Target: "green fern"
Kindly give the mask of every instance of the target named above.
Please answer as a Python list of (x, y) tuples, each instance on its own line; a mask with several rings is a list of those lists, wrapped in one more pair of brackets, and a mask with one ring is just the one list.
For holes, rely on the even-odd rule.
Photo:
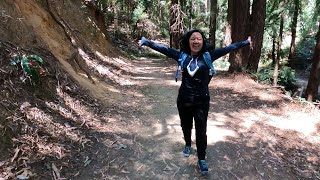
[(32, 66), (32, 60), (33, 60), (40, 63), (41, 64), (45, 63), (44, 62), (41, 57), (40, 57), (36, 55), (20, 55), (16, 56), (12, 59), (10, 64), (13, 65), (20, 65), (22, 68), (25, 74), (29, 76), (31, 79), (37, 83), (39, 82), (39, 74), (37, 70)]

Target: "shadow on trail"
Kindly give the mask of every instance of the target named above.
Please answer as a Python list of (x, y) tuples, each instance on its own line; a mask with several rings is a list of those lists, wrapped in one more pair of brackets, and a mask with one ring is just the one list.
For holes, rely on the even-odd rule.
[(267, 107), (274, 108), (276, 109), (281, 108), (281, 103), (280, 101), (268, 100), (262, 100), (257, 96), (251, 95), (247, 93), (243, 92), (237, 92), (232, 89), (228, 88), (223, 88), (217, 87), (211, 90), (211, 98), (210, 105), (211, 107), (210, 112), (216, 113), (229, 112), (241, 112), (242, 110), (255, 109), (261, 109)]
[[(247, 131), (236, 132), (237, 136), (233, 137), (226, 137), (226, 141), (221, 141), (209, 145), (208, 150), (208, 158), (211, 163), (211, 171), (215, 179), (296, 179), (316, 179), (319, 175), (319, 163), (314, 161), (313, 157), (318, 157), (319, 148), (313, 146), (300, 136), (302, 135), (295, 131), (286, 131), (270, 126), (262, 125), (259, 123), (255, 123)], [(234, 129), (243, 128), (235, 122), (226, 122), (225, 128), (230, 129)]]
[[(78, 167), (79, 174), (76, 179), (280, 179), (299, 179), (316, 178), (319, 168), (317, 160), (319, 149), (313, 146), (298, 132), (279, 128), (264, 123), (269, 119), (265, 117), (255, 118), (251, 116), (249, 126), (247, 123), (248, 111), (253, 110), (253, 113), (267, 109), (281, 109), (281, 101), (262, 100), (257, 96), (252, 96), (245, 92), (237, 92), (230, 88), (216, 87), (211, 91), (211, 107), (208, 122), (208, 142), (207, 157), (211, 171), (207, 177), (200, 176), (196, 166), (197, 159), (194, 139), (193, 143), (193, 155), (188, 158), (182, 157), (181, 151), (184, 144), (179, 119), (177, 115), (176, 102), (178, 87), (164, 83), (172, 79), (172, 75), (167, 73), (168, 69), (161, 68), (163, 64), (159, 61), (159, 67), (155, 63), (151, 74), (147, 75), (157, 81), (150, 81), (147, 85), (143, 86), (142, 91), (146, 96), (142, 106), (142, 110), (136, 118), (128, 118), (121, 128), (128, 131), (108, 132), (99, 132), (93, 129), (89, 131), (92, 141), (90, 148), (85, 151), (91, 163), (83, 167)], [(302, 155), (302, 152), (308, 152), (308, 155)], [(230, 133), (223, 134), (226, 130)], [(128, 117), (123, 113), (122, 117)]]
[[(282, 134), (290, 133), (294, 136), (298, 137), (298, 133), (289, 131), (285, 132), (279, 129), (269, 126), (263, 126), (255, 124), (245, 132), (237, 133), (238, 137), (226, 137), (226, 141), (221, 141), (208, 145), (207, 153), (207, 157), (210, 167), (210, 172), (208, 176), (200, 176), (196, 166), (196, 151), (188, 158), (182, 157), (181, 151), (183, 146), (181, 134), (170, 134), (176, 136), (172, 139), (162, 138), (152, 136), (153, 127), (149, 129), (149, 135), (143, 135), (144, 133), (135, 135), (131, 134), (119, 134), (122, 138), (126, 139), (125, 143), (127, 147), (123, 149), (114, 149), (98, 144), (93, 146), (99, 146), (99, 152), (93, 155), (93, 164), (85, 168), (87, 173), (91, 171), (95, 174), (82, 174), (81, 179), (85, 179), (89, 178), (94, 179), (120, 179), (124, 178), (135, 179), (229, 179), (311, 179), (316, 179), (319, 169), (318, 162), (314, 161), (310, 161), (310, 157), (317, 155), (318, 149), (306, 148), (305, 142), (302, 138), (297, 138), (293, 140), (285, 139)], [(276, 132), (272, 138), (261, 137), (256, 133), (262, 130)], [(235, 125), (228, 123), (224, 127), (231, 128)], [(303, 152), (308, 152), (309, 156), (302, 156)], [(291, 141), (286, 144), (282, 141)], [(298, 145), (293, 143), (299, 141)], [(195, 149), (194, 141), (193, 148)]]
[[(183, 158), (181, 152), (184, 145), (179, 119), (176, 108), (176, 99), (178, 88), (161, 82), (150, 84), (144, 91), (148, 97), (151, 97), (149, 102), (152, 107), (146, 114), (146, 128), (140, 132), (135, 140), (134, 146), (136, 147), (133, 154), (134, 159), (133, 166), (136, 170), (120, 177), (151, 179), (298, 179), (317, 178), (318, 166), (314, 159), (319, 158), (319, 149), (303, 138), (304, 135), (297, 131), (293, 130), (285, 130), (265, 123), (270, 120), (267, 116), (253, 117), (256, 112), (267, 114), (263, 111), (273, 109), (277, 110), (282, 108), (282, 104), (285, 100), (278, 99), (272, 100), (266, 100), (246, 92), (239, 92), (232, 89), (218, 86), (211, 90), (211, 105), (208, 123), (208, 149), (207, 156), (210, 167), (210, 174), (205, 177), (199, 175), (196, 166), (196, 151), (193, 151), (193, 155), (188, 158)], [(156, 74), (160, 72), (154, 71), (154, 79), (167, 81), (171, 76), (162, 74), (160, 79)], [(218, 134), (224, 131), (230, 131), (221, 138), (217, 138)], [(300, 152), (308, 152), (302, 156)], [(195, 150), (195, 143), (193, 139), (193, 147)], [(160, 69), (163, 64), (159, 64)]]
[[(80, 179), (209, 179), (307, 179), (317, 179), (319, 170), (319, 148), (308, 142), (300, 132), (278, 128), (266, 123), (271, 120), (264, 111), (275, 109), (282, 109), (282, 101), (278, 99), (272, 100), (266, 100), (247, 92), (239, 92), (229, 88), (216, 86), (211, 91), (211, 105), (208, 123), (208, 142), (207, 157), (210, 168), (210, 174), (204, 177), (199, 175), (196, 165), (197, 160), (194, 139), (193, 143), (193, 155), (188, 158), (183, 158), (181, 152), (184, 145), (179, 119), (176, 108), (177, 87), (166, 83), (173, 77), (163, 68), (164, 64), (159, 61), (159, 65), (153, 64), (152, 74), (146, 75), (157, 81), (151, 81), (141, 87), (146, 96), (143, 112), (138, 118), (141, 122), (139, 128), (134, 131), (128, 127), (131, 132), (116, 134), (124, 141), (120, 142), (127, 147), (118, 149), (99, 143), (95, 145), (99, 150), (94, 156), (94, 163), (84, 168), (84, 172), (93, 172), (93, 174), (82, 173)], [(259, 117), (255, 117), (255, 113), (260, 113)], [(100, 140), (104, 138), (102, 133)]]

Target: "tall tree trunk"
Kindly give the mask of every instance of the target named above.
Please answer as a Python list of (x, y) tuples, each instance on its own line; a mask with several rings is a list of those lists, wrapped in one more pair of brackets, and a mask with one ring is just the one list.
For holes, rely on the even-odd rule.
[(272, 64), (275, 65), (276, 61), (276, 36), (274, 32), (274, 35), (272, 37), (272, 55), (271, 53), (272, 59)]
[(208, 9), (207, 8), (208, 11), (206, 12), (210, 12), (210, 9), (209, 9), (211, 6), (211, 2), (212, 4), (211, 0), (206, 0), (206, 2)]
[(162, 8), (161, 0), (158, 0), (158, 4), (159, 16), (157, 18), (157, 23), (159, 24), (163, 21), (163, 17)]
[(282, 41), (283, 29), (284, 21), (283, 14), (281, 14), (280, 21), (280, 30), (278, 39), (277, 50), (277, 54), (276, 61), (274, 69), (273, 82), (273, 86), (277, 86), (278, 82), (279, 69), (280, 61), (280, 56)]
[(294, 64), (293, 62), (294, 60), (295, 46), (296, 34), (297, 22), (299, 14), (299, 2), (300, 4), (299, 0), (294, 0), (294, 4), (295, 8), (293, 17), (291, 27), (291, 36), (292, 36), (290, 48), (289, 57), (288, 56), (289, 62), (289, 64), (292, 68)]
[(227, 21), (225, 29), (225, 36), (223, 45), (226, 46), (232, 43), (231, 35), (232, 31), (231, 27), (232, 23), (233, 11), (232, 12), (233, 6), (233, 2), (235, 1), (231, 0), (228, 0), (227, 18)]
[(180, 28), (178, 27), (179, 19), (178, 14), (180, 10), (176, 8), (180, 7), (178, 5), (178, 0), (171, 0), (171, 4), (170, 13), (171, 17), (170, 18), (170, 47), (177, 48), (179, 48), (179, 33), (177, 31), (181, 30), (176, 28)]
[(208, 1), (206, 0), (204, 0), (204, 9), (206, 13), (209, 12), (208, 3)]
[(210, 4), (210, 28), (209, 26), (210, 30), (209, 29), (210, 33), (210, 38), (209, 38), (211, 43), (214, 49), (215, 47), (216, 36), (215, 38), (217, 24), (216, 22), (218, 9), (217, 6), (217, 0), (212, 0)]
[(306, 100), (309, 101), (315, 101), (318, 93), (318, 89), (320, 82), (320, 23), (319, 25), (319, 29), (317, 35), (317, 42), (314, 53), (313, 60), (312, 68), (311, 70), (309, 79), (306, 91)]
[[(232, 20), (232, 31), (231, 35), (232, 41), (233, 43), (245, 40), (248, 36), (249, 23), (250, 21), (249, 16), (250, 4), (250, 0), (230, 0), (234, 2), (233, 3), (232, 9), (233, 13)], [(229, 59), (230, 65), (229, 70), (227, 70), (231, 73), (235, 71), (240, 72), (243, 70), (243, 67), (246, 67), (248, 60), (248, 56), (250, 48), (248, 47), (246, 48), (242, 48), (236, 51), (230, 53)]]
[(192, 22), (193, 16), (194, 4), (194, 0), (190, 0), (189, 16), (189, 29), (192, 29), (193, 27)]
[(252, 51), (251, 51), (248, 64), (247, 69), (252, 72), (257, 72), (258, 67), (260, 59), (262, 46), (263, 42), (263, 37), (265, 24), (266, 12), (266, 0), (254, 0), (253, 3), (251, 19), (252, 19), (251, 24), (251, 30), (250, 34), (252, 38)]
[(186, 0), (179, 0), (179, 2), (181, 9), (184, 13), (186, 13), (185, 9), (186, 11)]
[(116, 3), (115, 3), (113, 11), (114, 13), (114, 35), (116, 36), (118, 35), (119, 23), (119, 10), (120, 12), (119, 5)]

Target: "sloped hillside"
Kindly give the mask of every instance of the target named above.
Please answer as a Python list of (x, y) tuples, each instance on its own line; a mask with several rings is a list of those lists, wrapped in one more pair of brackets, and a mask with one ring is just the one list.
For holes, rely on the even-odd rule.
[[(128, 76), (131, 62), (120, 56), (120, 52), (113, 48), (108, 39), (99, 26), (99, 20), (94, 15), (94, 11), (80, 1), (39, 1), (35, 0), (21, 1), (4, 0), (0, 2), (0, 102), (0, 179), (13, 179), (17, 177), (21, 179), (28, 177), (34, 179), (41, 179), (51, 177), (53, 171), (56, 179), (60, 178), (58, 167), (67, 167), (69, 174), (78, 174), (69, 168), (82, 166), (90, 150), (87, 145), (94, 141), (93, 135), (96, 131), (112, 133), (112, 126), (110, 122), (110, 129), (99, 129), (99, 123), (107, 122), (111, 113), (119, 114), (118, 120), (121, 121), (121, 114), (125, 115), (125, 110), (130, 104), (124, 102), (123, 94), (131, 94), (135, 96), (132, 91), (128, 92), (122, 85), (131, 85)], [(123, 91), (117, 91), (121, 86)], [(86, 119), (91, 119), (89, 123)]]

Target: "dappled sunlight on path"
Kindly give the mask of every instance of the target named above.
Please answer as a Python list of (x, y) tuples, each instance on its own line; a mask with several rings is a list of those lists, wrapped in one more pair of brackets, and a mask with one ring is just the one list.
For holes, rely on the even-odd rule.
[[(302, 147), (299, 141), (303, 138), (305, 142), (320, 143), (315, 139), (316, 126), (318, 122), (316, 113), (311, 115), (304, 111), (302, 106), (289, 102), (279, 91), (275, 91), (267, 86), (258, 84), (249, 78), (243, 75), (219, 75), (212, 80), (210, 85), (211, 89), (211, 107), (209, 112), (207, 133), (208, 137), (208, 160), (211, 168), (210, 175), (206, 178), (213, 179), (236, 179), (240, 178), (259, 179), (264, 177), (268, 177), (274, 179), (291, 179), (296, 177), (296, 166), (291, 166), (287, 169), (284, 161), (287, 157), (284, 150), (289, 150), (293, 147)], [(195, 178), (199, 178), (195, 167), (196, 161), (195, 132), (193, 128), (193, 155), (188, 159), (181, 158), (181, 151), (184, 144), (179, 118), (176, 108), (176, 99), (180, 83), (171, 80), (173, 76), (165, 71), (162, 67), (141, 69), (147, 74), (152, 75), (144, 87), (146, 96), (150, 98), (148, 102), (152, 104), (149, 112), (140, 118), (147, 123), (147, 127), (143, 128), (146, 135), (142, 137), (154, 142), (149, 142), (153, 153), (154, 159), (159, 159), (148, 165), (154, 166), (153, 172), (155, 173), (154, 177), (160, 178), (169, 178), (173, 176), (177, 179)], [(304, 119), (303, 126), (296, 125), (292, 122), (299, 122), (300, 118)], [(162, 159), (164, 170), (155, 164)], [(275, 149), (283, 149), (280, 153)], [(172, 71), (175, 69), (171, 68), (166, 70)], [(300, 108), (302, 112), (295, 112)], [(283, 142), (283, 138), (287, 139), (287, 142)], [(311, 169), (311, 174), (316, 172)], [(295, 111), (290, 110), (293, 106)], [(147, 144), (140, 141), (143, 145)], [(298, 143), (294, 143), (297, 139)]]
[[(135, 83), (139, 88), (135, 92), (142, 95), (127, 99), (131, 101), (125, 106), (130, 109), (136, 108), (127, 119), (130, 123), (126, 126), (114, 129), (117, 136), (114, 140), (102, 140), (106, 144), (98, 152), (98, 156), (104, 158), (109, 157), (106, 161), (98, 161), (86, 171), (94, 170), (102, 172), (98, 177), (109, 179), (127, 178), (132, 179), (258, 179), (295, 179), (305, 164), (311, 167), (298, 177), (317, 177), (317, 166), (312, 166), (313, 160), (318, 157), (319, 149), (311, 143), (318, 143), (316, 129), (318, 121), (317, 114), (311, 114), (302, 107), (287, 100), (279, 92), (269, 89), (267, 85), (261, 85), (242, 74), (236, 75), (221, 74), (213, 78), (210, 84), (211, 97), (207, 131), (208, 140), (207, 159), (209, 163), (210, 172), (207, 177), (200, 176), (196, 166), (197, 156), (195, 141), (195, 129), (192, 133), (192, 155), (188, 158), (181, 157), (184, 144), (176, 103), (180, 81), (175, 83), (173, 73), (176, 67), (163, 60), (143, 59), (133, 63), (137, 67), (132, 72)], [(300, 157), (296, 149), (304, 149), (308, 148), (307, 155)], [(292, 122), (299, 122), (300, 118), (304, 119), (304, 126), (296, 125)], [(85, 179), (90, 176), (84, 176), (78, 179)], [(107, 155), (99, 152), (108, 151)], [(118, 124), (114, 120), (113, 125)], [(298, 162), (294, 158), (300, 158)]]

